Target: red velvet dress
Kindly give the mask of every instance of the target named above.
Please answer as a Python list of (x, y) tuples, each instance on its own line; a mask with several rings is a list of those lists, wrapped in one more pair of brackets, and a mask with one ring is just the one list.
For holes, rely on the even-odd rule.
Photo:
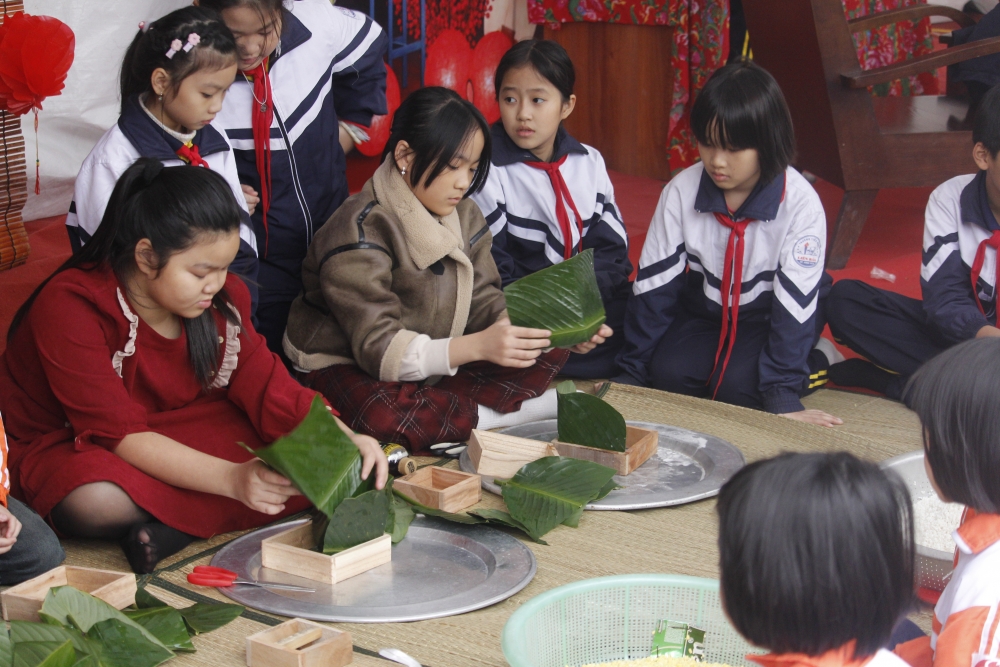
[[(295, 428), (307, 414), (315, 393), (297, 384), (250, 323), (248, 289), (232, 274), (225, 285), (244, 323), (239, 327), (229, 324), (218, 313), (216, 318), (224, 359), (210, 392), (204, 392), (190, 367), (185, 334), (174, 340), (163, 338), (133, 313), (112, 271), (85, 271), (74, 269), (59, 274), (42, 291), (0, 359), (0, 409), (7, 424), (12, 491), (44, 517), (72, 490), (87, 483), (106, 481), (120, 485), (136, 503), (165, 524), (199, 537), (260, 526), (277, 518), (254, 511), (238, 501), (216, 495), (173, 487), (138, 470), (113, 453), (120, 440), (130, 433), (156, 432), (209, 455), (235, 462), (244, 462), (253, 457), (236, 443), (241, 442), (257, 449)], [(295, 496), (286, 505), (285, 515), (309, 506), (304, 497)]]

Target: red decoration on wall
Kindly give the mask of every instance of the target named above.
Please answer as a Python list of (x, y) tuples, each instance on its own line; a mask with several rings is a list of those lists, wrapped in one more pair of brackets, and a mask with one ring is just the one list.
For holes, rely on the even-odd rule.
[(66, 75), (74, 59), (75, 37), (71, 29), (64, 23), (52, 17), (15, 14), (5, 18), (0, 30), (0, 108), (19, 115), (26, 113), (33, 108), (41, 109), (43, 100), (47, 97), (57, 95), (63, 90)]
[(364, 155), (371, 157), (380, 155), (384, 149), (390, 135), (391, 126), (394, 114), (400, 105), (401, 101), (400, 87), (393, 69), (387, 65), (386, 92), (388, 114), (374, 117), (368, 130), (369, 140), (356, 145), (358, 151)]
[(473, 51), (470, 73), (473, 93), (473, 102), (486, 118), (487, 122), (491, 124), (501, 118), (496, 98), (495, 83), (495, 72), (503, 55), (514, 45), (514, 41), (507, 33), (500, 31), (485, 34)]
[(427, 48), (425, 79), (425, 86), (442, 86), (458, 92), (463, 98), (468, 99), (468, 90), (469, 70), (472, 57), (472, 51), (466, 38), (463, 34), (455, 30), (450, 29), (442, 32)]

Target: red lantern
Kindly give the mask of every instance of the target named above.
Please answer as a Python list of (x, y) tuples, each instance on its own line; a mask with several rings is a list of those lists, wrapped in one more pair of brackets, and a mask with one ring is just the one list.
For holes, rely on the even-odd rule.
[(47, 97), (57, 95), (62, 91), (67, 73), (74, 59), (75, 36), (67, 25), (55, 18), (18, 13), (5, 17), (0, 32), (0, 107), (15, 114), (23, 114), (32, 109), (41, 109), (43, 100)]
[(399, 84), (392, 68), (386, 65), (386, 93), (388, 113), (384, 115), (374, 117), (368, 130), (369, 140), (361, 143), (357, 144), (358, 151), (364, 155), (371, 157), (380, 155), (389, 139), (392, 121), (395, 112), (400, 105), (401, 97)]
[(477, 108), (483, 113), (488, 123), (492, 124), (501, 117), (497, 103), (494, 78), (496, 70), (502, 57), (514, 44), (513, 39), (503, 31), (496, 31), (484, 35), (475, 48), (473, 53), (470, 74), (473, 90), (473, 96), (472, 100)]
[(472, 56), (472, 51), (464, 35), (452, 28), (441, 32), (435, 40), (427, 49), (425, 68), (425, 85), (430, 86), (442, 86), (458, 92), (463, 98), (468, 99), (468, 91), (469, 67)]

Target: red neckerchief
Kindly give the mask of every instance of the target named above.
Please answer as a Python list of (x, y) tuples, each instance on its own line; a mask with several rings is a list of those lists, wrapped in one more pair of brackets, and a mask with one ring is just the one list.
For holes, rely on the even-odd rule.
[(573, 253), (572, 232), (571, 225), (564, 201), (568, 203), (576, 217), (580, 235), (580, 251), (582, 251), (583, 225), (581, 217), (576, 207), (564, 178), (559, 168), (569, 156), (565, 155), (555, 162), (524, 162), (528, 166), (545, 171), (548, 175), (555, 194), (556, 204), (556, 217), (562, 231), (564, 242), (564, 259), (572, 258)]
[(993, 247), (997, 252), (996, 256), (997, 270), (994, 280), (994, 296), (997, 288), (1000, 283), (1000, 229), (993, 232), (991, 236), (980, 243), (975, 258), (971, 271), (971, 280), (974, 298), (980, 311), (985, 314), (978, 293), (978, 281), (984, 263), (986, 247)]
[[(253, 81), (253, 93), (255, 97), (252, 110), (252, 129), (257, 169), (260, 179), (260, 200), (262, 215), (262, 223), (265, 233), (265, 255), (267, 254), (268, 240), (268, 232), (267, 213), (269, 209), (271, 189), (271, 165), (270, 130), (273, 120), (273, 104), (272, 93), (265, 61), (252, 70), (244, 72), (244, 76)], [(262, 100), (260, 104), (255, 100)]]
[(770, 654), (761, 655), (751, 654), (746, 656), (747, 659), (757, 663), (763, 667), (861, 667), (870, 661), (874, 656), (868, 656), (861, 658), (854, 658), (855, 640), (851, 640), (846, 644), (838, 648), (832, 649), (819, 656), (810, 656), (800, 653)]
[(208, 164), (200, 155), (199, 147), (190, 142), (177, 149), (176, 153), (178, 157), (192, 166), (209, 168)]
[(722, 303), (722, 326), (715, 361), (709, 382), (719, 367), (719, 362), (729, 329), (729, 321), (732, 320), (732, 333), (713, 396), (714, 400), (724, 376), (736, 338), (741, 291), (744, 256), (744, 234), (747, 226), (755, 220), (747, 219), (736, 221), (723, 214), (714, 212), (717, 221), (731, 230), (726, 246), (725, 263), (720, 291)]

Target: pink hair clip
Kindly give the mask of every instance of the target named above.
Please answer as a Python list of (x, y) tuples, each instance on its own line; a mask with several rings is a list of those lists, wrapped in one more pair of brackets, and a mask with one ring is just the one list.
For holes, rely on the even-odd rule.
[(170, 43), (170, 48), (165, 54), (168, 59), (172, 59), (175, 54), (182, 49), (183, 45), (179, 39), (175, 39)]
[(138, 25), (139, 30), (145, 33), (146, 31), (146, 22), (144, 21), (140, 21)]
[(200, 43), (200, 36), (196, 33), (192, 33), (188, 35), (187, 42), (183, 48), (184, 52), (188, 52)]

